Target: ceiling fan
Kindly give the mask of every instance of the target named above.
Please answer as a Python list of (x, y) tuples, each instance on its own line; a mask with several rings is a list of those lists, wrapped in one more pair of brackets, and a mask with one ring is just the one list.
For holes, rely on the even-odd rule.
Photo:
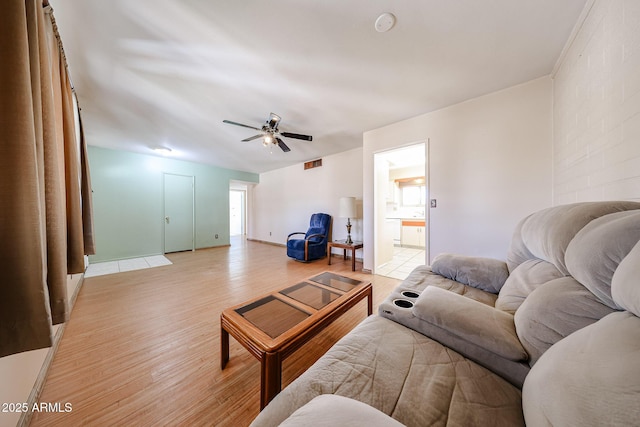
[(247, 125), (227, 120), (222, 120), (225, 123), (248, 128), (260, 131), (262, 133), (242, 140), (244, 142), (254, 140), (259, 138), (263, 138), (263, 145), (268, 146), (271, 144), (279, 146), (284, 152), (289, 152), (290, 148), (284, 143), (281, 137), (291, 138), (309, 141), (312, 141), (312, 136), (288, 132), (280, 132), (278, 129), (281, 117), (271, 112), (269, 118), (261, 128)]

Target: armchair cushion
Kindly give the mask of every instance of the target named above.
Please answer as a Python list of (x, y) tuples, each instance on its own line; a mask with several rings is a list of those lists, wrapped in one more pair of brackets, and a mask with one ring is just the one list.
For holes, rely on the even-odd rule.
[(509, 271), (505, 262), (495, 259), (478, 257), (464, 256), (452, 254), (441, 254), (436, 257), (433, 262), (431, 267), (433, 272), (442, 276), (469, 286), (483, 290), (497, 295), (509, 275)]
[(319, 227), (310, 227), (305, 236), (305, 239), (309, 240), (311, 244), (312, 243), (322, 243), (326, 236), (327, 232), (327, 230)]

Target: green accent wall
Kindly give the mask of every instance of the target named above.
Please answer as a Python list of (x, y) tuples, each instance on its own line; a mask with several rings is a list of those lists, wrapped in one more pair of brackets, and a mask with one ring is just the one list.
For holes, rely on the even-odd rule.
[(92, 182), (96, 254), (89, 257), (91, 263), (161, 254), (164, 250), (163, 235), (164, 231), (163, 174), (168, 173), (195, 176), (195, 247), (200, 248), (229, 245), (229, 185), (231, 180), (258, 183), (260, 175), (192, 162), (90, 146), (88, 152)]

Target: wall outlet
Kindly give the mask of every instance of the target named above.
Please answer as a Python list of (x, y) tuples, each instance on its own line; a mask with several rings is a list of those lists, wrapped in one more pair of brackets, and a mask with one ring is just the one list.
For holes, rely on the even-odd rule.
[(269, 236), (272, 236), (272, 232), (269, 232)]
[(215, 234), (215, 239), (218, 239), (219, 237), (219, 235), (217, 234)]
[(432, 208), (436, 208), (437, 206), (437, 200), (435, 199), (431, 199), (430, 202), (430, 207)]

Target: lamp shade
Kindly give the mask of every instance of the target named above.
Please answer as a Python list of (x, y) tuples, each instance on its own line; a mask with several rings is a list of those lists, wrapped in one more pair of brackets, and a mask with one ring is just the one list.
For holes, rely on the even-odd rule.
[(356, 218), (356, 201), (355, 197), (341, 197), (339, 203), (339, 217), (348, 218)]

